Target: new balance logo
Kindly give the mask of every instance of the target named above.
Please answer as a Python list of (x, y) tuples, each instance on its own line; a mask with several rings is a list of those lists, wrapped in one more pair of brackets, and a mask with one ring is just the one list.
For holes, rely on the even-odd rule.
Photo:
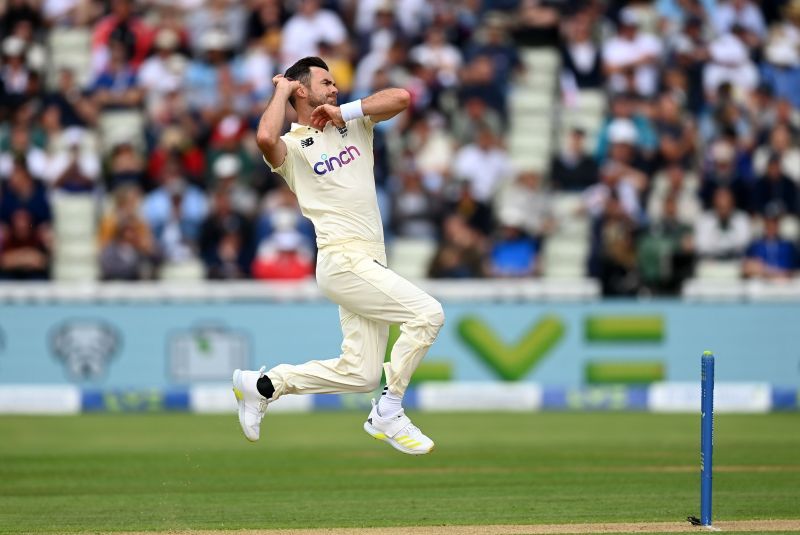
[(301, 141), (300, 143), (302, 148), (306, 148), (312, 145), (313, 145), (314, 141), (313, 138), (307, 138), (302, 140)]
[(348, 130), (346, 126), (342, 127), (336, 127), (338, 131), (342, 137), (343, 138), (347, 136)]

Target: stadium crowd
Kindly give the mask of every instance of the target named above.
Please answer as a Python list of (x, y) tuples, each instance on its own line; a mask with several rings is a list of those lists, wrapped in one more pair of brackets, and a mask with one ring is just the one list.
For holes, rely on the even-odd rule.
[[(605, 294), (677, 293), (700, 259), (739, 259), (745, 277), (789, 278), (798, 267), (796, 233), (787, 239), (781, 234), (798, 215), (800, 171), (800, 0), (734, 0), (358, 0), (6, 0), (0, 3), (0, 277), (14, 279), (50, 278), (54, 251), (52, 198), (61, 195), (93, 195), (97, 202), (100, 277), (104, 280), (156, 279), (164, 265), (200, 260), (209, 279), (288, 279), (314, 276), (314, 233), (283, 181), (262, 162), (253, 134), (272, 90), (271, 77), (305, 55), (321, 56), (331, 68), (343, 103), (389, 86), (404, 87), (413, 96), (410, 111), (375, 128), (375, 175), (387, 239), (416, 237), (438, 244), (427, 273), (434, 278), (538, 277), (550, 234), (561, 224), (550, 211), (555, 196), (581, 194), (581, 210), (573, 216), (591, 220), (587, 275), (600, 279)], [(559, 51), (558, 107), (566, 107), (583, 91), (603, 91), (607, 99), (606, 118), (597, 134), (574, 128), (562, 135), (547, 170), (515, 166), (506, 145), (514, 118), (509, 102), (525, 66), (519, 51), (532, 48)], [(85, 69), (54, 65), (53, 36), (63, 29), (86, 31)], [(103, 118), (122, 113), (142, 119), (131, 129), (103, 129)]]

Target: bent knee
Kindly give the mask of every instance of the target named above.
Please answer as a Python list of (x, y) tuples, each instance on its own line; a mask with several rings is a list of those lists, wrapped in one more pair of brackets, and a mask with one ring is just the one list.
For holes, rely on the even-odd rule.
[(373, 392), (379, 388), (380, 384), (381, 375), (380, 373), (376, 375), (374, 374), (366, 376), (361, 376), (358, 380), (354, 385), (353, 391), (360, 393), (368, 393)]

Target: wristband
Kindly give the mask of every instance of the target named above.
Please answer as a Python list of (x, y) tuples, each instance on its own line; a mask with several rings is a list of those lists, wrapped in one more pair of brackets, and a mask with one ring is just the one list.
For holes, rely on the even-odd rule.
[(359, 99), (354, 101), (346, 103), (340, 106), (340, 109), (343, 121), (346, 123), (352, 119), (364, 117), (364, 114), (362, 108), (361, 99)]

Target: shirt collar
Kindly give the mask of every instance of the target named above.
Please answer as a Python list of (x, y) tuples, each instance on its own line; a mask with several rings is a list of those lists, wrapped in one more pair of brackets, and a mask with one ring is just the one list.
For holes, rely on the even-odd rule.
[(311, 130), (318, 131), (318, 130), (310, 126), (297, 123), (293, 122), (291, 125), (290, 131), (293, 132), (303, 129), (307, 129)]

